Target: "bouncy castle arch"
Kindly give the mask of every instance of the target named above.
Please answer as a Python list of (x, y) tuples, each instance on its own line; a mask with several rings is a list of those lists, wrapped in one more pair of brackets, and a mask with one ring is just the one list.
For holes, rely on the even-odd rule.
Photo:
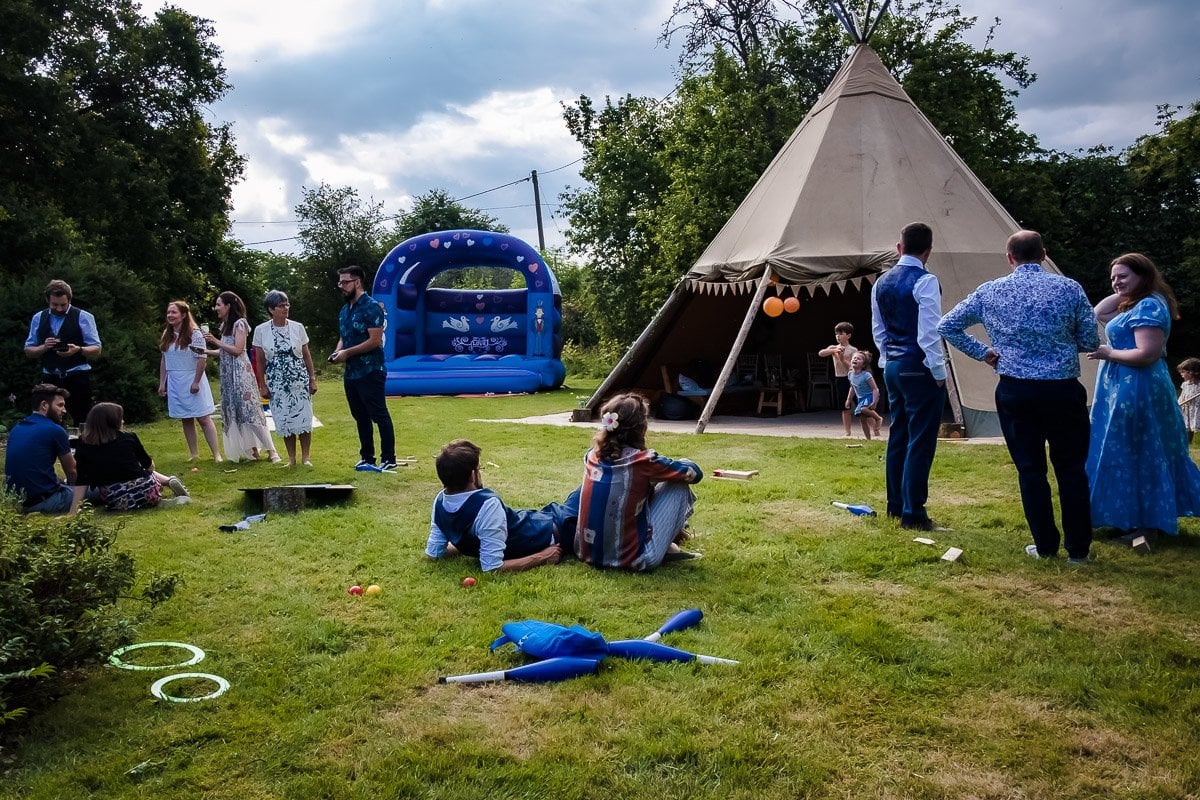
[[(524, 241), (506, 234), (471, 230), (433, 232), (408, 239), (391, 250), (377, 269), (371, 295), (384, 306), (388, 319), (385, 340), (387, 376), (386, 391), (390, 395), (526, 392), (558, 388), (566, 376), (561, 359), (561, 296), (557, 280), (537, 251)], [(442, 271), (474, 267), (489, 267), (513, 270), (523, 277), (525, 289), (448, 289), (428, 287), (431, 280)]]

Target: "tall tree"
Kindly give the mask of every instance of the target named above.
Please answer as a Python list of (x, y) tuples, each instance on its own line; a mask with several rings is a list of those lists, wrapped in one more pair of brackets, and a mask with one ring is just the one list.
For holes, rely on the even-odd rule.
[(321, 348), (331, 349), (337, 339), (337, 317), (342, 301), (336, 287), (336, 273), (339, 268), (355, 265), (363, 268), (367, 275), (366, 286), (369, 292), (374, 273), (386, 252), (384, 205), (371, 199), (363, 200), (352, 187), (334, 187), (323, 183), (315, 189), (301, 188), (301, 201), (294, 210), (300, 221), (299, 236), (302, 248), (302, 261), (294, 288), (293, 312), (301, 316), (319, 353)]
[[(411, 211), (398, 216), (394, 232), (394, 240), (399, 242), (417, 235), (439, 231), (467, 229), (507, 233), (509, 228), (490, 215), (455, 202), (444, 189), (433, 189), (415, 198)], [(500, 289), (513, 287), (514, 281), (523, 286), (523, 280), (511, 270), (484, 267), (447, 270), (441, 273), (431, 282), (432, 286), (451, 288), (481, 288)]]
[(452, 199), (445, 189), (436, 188), (416, 197), (411, 210), (398, 216), (392, 233), (396, 242), (426, 233), (446, 230), (465, 229), (492, 231), (506, 233), (510, 230), (496, 218), (479, 210), (468, 207)]
[(654, 216), (670, 178), (658, 154), (663, 146), (663, 117), (656, 101), (628, 96), (614, 102), (609, 97), (598, 110), (590, 98), (582, 95), (576, 103), (563, 109), (567, 127), (586, 150), (581, 174), (590, 186), (566, 189), (561, 198), (572, 226), (566, 234), (569, 251), (592, 265), (592, 279), (587, 283), (606, 312), (601, 318), (601, 336), (619, 342), (630, 342), (661, 302), (661, 292), (656, 291), (659, 253)]
[[(152, 351), (163, 302), (173, 297), (202, 301), (221, 271), (220, 245), (228, 227), (227, 211), (231, 187), (243, 168), (227, 125), (209, 123), (207, 108), (228, 90), (211, 24), (171, 6), (149, 19), (143, 18), (133, 0), (7, 0), (0, 29), (0, 276), (0, 301), (9, 306), (26, 283), (35, 289), (53, 276), (70, 280), (81, 303), (96, 309), (106, 353), (96, 364), (98, 387), (120, 390), (107, 396), (125, 403), (131, 419), (154, 407), (155, 374), (145, 368), (146, 351)], [(0, 357), (0, 370), (24, 392), (35, 370), (7, 350)], [(100, 300), (106, 293), (123, 291), (127, 300), (146, 297), (143, 307), (115, 301), (110, 317)], [(117, 360), (123, 351), (139, 354), (135, 360)], [(102, 275), (111, 285), (91, 286)]]
[[(567, 240), (573, 254), (593, 264), (593, 287), (607, 298), (606, 335), (628, 343), (641, 330), (678, 279), (711, 240), (827, 85), (845, 56), (848, 40), (840, 24), (821, 0), (677, 0), (663, 33), (664, 41), (683, 36), (680, 84), (669, 102), (628, 97), (599, 109), (585, 96), (563, 111), (567, 127), (586, 150), (581, 175), (590, 185), (568, 190), (562, 198), (573, 228)], [(962, 37), (978, 22), (944, 0), (896, 0), (894, 14), (883, 20), (870, 42), (911, 95), (986, 181), (998, 184), (998, 196), (1022, 218), (1041, 201), (1039, 178), (1023, 166), (1037, 142), (1016, 127), (1009, 80), (1021, 87), (1033, 80), (1023, 57), (968, 45)]]

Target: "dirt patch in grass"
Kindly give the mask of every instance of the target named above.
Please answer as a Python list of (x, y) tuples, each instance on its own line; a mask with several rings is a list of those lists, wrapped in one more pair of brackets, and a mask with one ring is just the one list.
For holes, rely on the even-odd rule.
[(761, 515), (763, 527), (769, 531), (830, 537), (844, 535), (842, 527), (847, 521), (847, 512), (810, 500), (788, 499), (764, 502), (761, 506)]
[(441, 743), (452, 746), (455, 741), (466, 739), (519, 760), (528, 759), (535, 751), (542, 703), (531, 699), (522, 686), (512, 684), (469, 687), (449, 685), (432, 688), (418, 703), (408, 702), (379, 714), (380, 729), (398, 741), (425, 740), (434, 744)]
[(1108, 630), (1131, 626), (1154, 627), (1161, 621), (1158, 617), (1140, 608), (1135, 598), (1125, 588), (1108, 585), (1086, 584), (1075, 581), (1060, 584), (1035, 582), (1014, 574), (1006, 574), (965, 576), (957, 583), (961, 587), (971, 587), (985, 595), (999, 600), (1020, 597), (1043, 606), (1065, 612), (1078, 624)]

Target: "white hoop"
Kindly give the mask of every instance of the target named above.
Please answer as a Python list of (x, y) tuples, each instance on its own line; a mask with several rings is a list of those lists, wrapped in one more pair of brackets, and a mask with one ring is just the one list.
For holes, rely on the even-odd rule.
[[(170, 702), (183, 703), (204, 701), (217, 698), (226, 692), (230, 687), (229, 682), (222, 677), (216, 675), (204, 673), (181, 673), (162, 678), (154, 682), (151, 687), (151, 693), (155, 698)], [(206, 695), (194, 697), (180, 697), (167, 694), (163, 691), (163, 687), (167, 684), (178, 680), (191, 678), (210, 680), (218, 685), (216, 691)]]
[[(174, 642), (147, 642), (143, 643), (133, 644), (117, 649), (109, 658), (108, 663), (115, 667), (128, 670), (149, 671), (178, 668), (193, 665), (201, 661), (206, 657), (204, 651), (194, 645)], [(128, 652), (149, 647), (171, 647), (185, 649), (192, 653), (192, 658), (181, 663), (158, 665), (140, 665), (127, 663), (120, 658)]]

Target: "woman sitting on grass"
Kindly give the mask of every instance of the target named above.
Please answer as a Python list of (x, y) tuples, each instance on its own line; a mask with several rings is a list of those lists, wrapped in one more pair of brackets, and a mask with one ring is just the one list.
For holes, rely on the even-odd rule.
[(188, 497), (188, 492), (177, 477), (164, 475), (154, 471), (153, 462), (135, 433), (123, 431), (123, 407), (114, 403), (103, 402), (95, 405), (90, 411), (75, 451), (77, 478), (70, 514), (77, 513), (89, 487), (97, 488), (100, 501), (108, 511), (125, 511), (158, 506), (163, 486), (169, 487), (176, 497)]
[(613, 567), (636, 571), (651, 571), (664, 561), (695, 557), (699, 554), (682, 552), (676, 542), (688, 538), (684, 528), (693, 511), (695, 496), (688, 484), (700, 482), (704, 473), (690, 460), (671, 460), (645, 447), (650, 404), (638, 394), (623, 394), (609, 400), (602, 408), (601, 427), (584, 459), (584, 472), (574, 550), (579, 560), (596, 567)]

